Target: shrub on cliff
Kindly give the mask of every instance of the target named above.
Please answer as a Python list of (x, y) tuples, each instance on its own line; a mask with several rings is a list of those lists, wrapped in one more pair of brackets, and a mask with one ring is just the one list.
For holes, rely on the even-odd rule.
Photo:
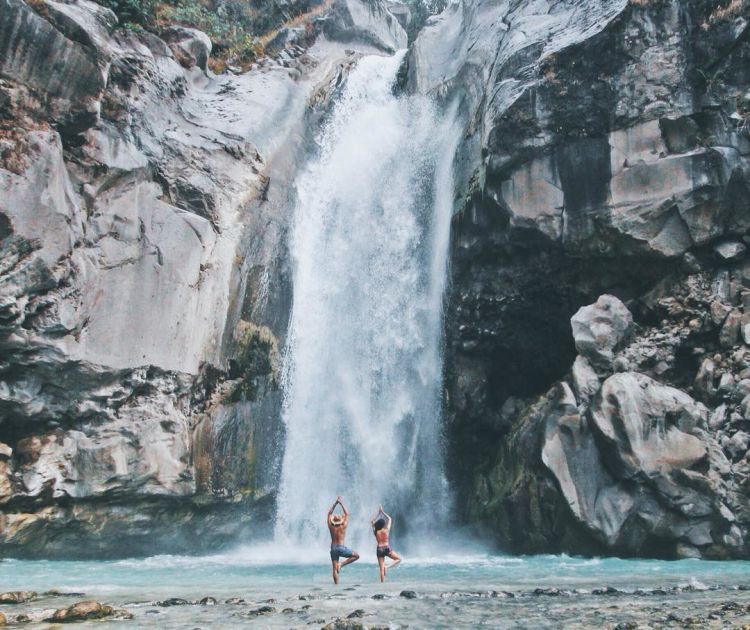
[(150, 27), (154, 25), (155, 21), (155, 0), (97, 0), (98, 3), (111, 9), (117, 16), (122, 25), (137, 25), (143, 27)]

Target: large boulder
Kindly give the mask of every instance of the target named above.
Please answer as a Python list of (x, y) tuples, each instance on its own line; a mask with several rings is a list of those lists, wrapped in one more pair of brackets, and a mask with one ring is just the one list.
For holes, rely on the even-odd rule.
[(663, 385), (644, 375), (635, 373), (623, 373), (613, 375), (605, 381), (593, 405), (591, 416), (594, 425), (613, 456), (609, 461), (622, 478), (652, 477), (659, 474), (667, 474), (675, 469), (692, 467), (705, 458), (707, 454), (706, 446), (701, 439), (682, 430), (681, 427), (692, 429), (705, 424), (707, 412), (703, 406), (698, 404), (685, 392)]
[(575, 519), (610, 549), (630, 554), (642, 554), (664, 540), (672, 541), (661, 552), (670, 555), (712, 553), (725, 546), (738, 547), (726, 539), (735, 518), (724, 504), (722, 486), (715, 471), (721, 466), (721, 456), (700, 427), (705, 425), (705, 409), (684, 392), (662, 385), (642, 374), (621, 372), (607, 379), (593, 402), (590, 413), (582, 416), (571, 390), (565, 383), (555, 386), (554, 404), (545, 408), (541, 461), (552, 474)]
[(55, 623), (65, 623), (86, 621), (110, 617), (116, 612), (113, 607), (91, 600), (76, 603), (64, 608), (58, 609), (54, 613), (47, 621)]
[(608, 544), (615, 544), (620, 536), (622, 526), (629, 516), (635, 502), (634, 497), (625, 489), (621, 487), (603, 465), (588, 422), (580, 415), (570, 388), (564, 383), (558, 386), (559, 397), (556, 405), (549, 410), (546, 418), (541, 459), (557, 480), (561, 491), (576, 519), (603, 537)]
[(620, 345), (630, 332), (633, 322), (632, 315), (625, 305), (615, 296), (604, 294), (594, 304), (580, 308), (571, 319), (571, 323), (576, 350), (590, 361), (591, 365), (599, 372), (607, 371), (611, 368), (615, 348)]

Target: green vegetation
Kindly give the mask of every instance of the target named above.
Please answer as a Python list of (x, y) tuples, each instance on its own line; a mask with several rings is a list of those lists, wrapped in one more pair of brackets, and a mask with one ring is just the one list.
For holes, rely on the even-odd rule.
[(230, 362), (229, 378), (235, 381), (235, 385), (226, 398), (226, 402), (254, 401), (267, 390), (277, 388), (277, 373), (279, 369), (279, 359), (277, 341), (270, 329), (242, 320), (238, 324), (235, 337), (236, 349), (235, 357)]
[(316, 7), (324, 5), (322, 1), (296, 2), (294, 11), (285, 11), (275, 2), (259, 0), (97, 0), (100, 4), (109, 8), (117, 15), (122, 27), (135, 31), (149, 31), (158, 35), (165, 28), (176, 25), (199, 29), (207, 34), (212, 41), (213, 49), (210, 65), (215, 72), (222, 72), (229, 61), (246, 69), (251, 62), (265, 54), (265, 45), (283, 26), (305, 24), (305, 17), (312, 17), (317, 13)]
[(118, 17), (122, 25), (131, 25), (135, 27), (147, 27), (155, 23), (155, 4), (154, 0), (98, 0), (99, 4), (110, 8)]
[[(331, 0), (302, 0), (282, 6), (275, 1), (261, 0), (95, 0), (100, 4), (113, 10), (118, 17), (121, 26), (137, 32), (149, 31), (159, 35), (162, 30), (174, 25), (196, 28), (206, 33), (212, 41), (213, 49), (209, 65), (214, 72), (223, 72), (229, 62), (245, 69), (255, 60), (266, 54), (267, 45), (283, 27), (293, 27), (304, 26), (312, 32), (312, 20), (330, 5)], [(429, 16), (444, 10), (448, 0), (403, 0), (413, 16), (408, 30), (410, 38), (414, 37)]]

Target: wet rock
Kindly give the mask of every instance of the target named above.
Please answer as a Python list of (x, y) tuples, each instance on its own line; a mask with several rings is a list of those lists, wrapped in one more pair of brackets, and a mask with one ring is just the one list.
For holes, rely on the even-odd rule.
[(6, 626), (8, 621), (6, 616), (4, 613), (0, 612), (0, 626)]
[(691, 397), (682, 391), (660, 384), (644, 375), (634, 373), (615, 374), (602, 385), (602, 393), (593, 406), (592, 419), (605, 440), (614, 447), (613, 451), (625, 475), (634, 475), (641, 471), (649, 474), (660, 471), (689, 467), (706, 457), (707, 451), (702, 440), (678, 429), (676, 425), (670, 425), (669, 420), (683, 415), (700, 416), (702, 411)]
[(168, 607), (188, 605), (191, 603), (188, 600), (180, 598), (171, 598), (157, 602), (157, 605), (163, 607)]
[(266, 605), (268, 606), (262, 606), (258, 608), (252, 610), (247, 613), (247, 616), (251, 617), (262, 616), (273, 614), (277, 612), (276, 608)]
[(750, 435), (742, 431), (738, 431), (729, 439), (727, 444), (726, 449), (734, 459), (738, 459), (746, 453), (749, 445), (750, 445)]
[(702, 362), (696, 375), (694, 385), (697, 390), (706, 396), (709, 397), (713, 396), (716, 390), (714, 384), (716, 366), (714, 362), (711, 358), (705, 358)]
[(383, 600), (387, 598), (388, 597), (386, 594), (378, 593), (379, 594), (374, 594), (371, 598), (371, 599), (376, 600)]
[(58, 589), (50, 589), (42, 594), (49, 597), (84, 597), (86, 593), (79, 592), (75, 592), (61, 591)]
[(732, 310), (730, 306), (718, 300), (714, 300), (711, 304), (710, 309), (712, 323), (716, 326), (720, 326), (725, 320), (728, 315)]
[(735, 390), (735, 381), (733, 375), (730, 373), (725, 373), (721, 375), (717, 389), (718, 393), (728, 398)]
[(206, 72), (208, 59), (210, 55), (212, 46), (210, 38), (204, 33), (196, 29), (179, 26), (170, 26), (162, 31), (161, 36), (169, 45), (177, 60), (186, 68), (197, 67)]
[(198, 602), (202, 605), (216, 605), (218, 602), (215, 598), (208, 596), (203, 598)]
[(237, 597), (233, 597), (225, 600), (224, 604), (237, 605), (246, 603), (244, 599)]
[(402, 590), (399, 595), (403, 598), (410, 599), (416, 599), (418, 596), (416, 592), (412, 590)]
[(580, 404), (587, 404), (599, 390), (600, 384), (600, 379), (596, 372), (591, 366), (588, 360), (583, 356), (579, 355), (574, 362), (572, 370), (572, 379), (573, 389)]
[(364, 609), (357, 609), (349, 614), (348, 616), (347, 614), (347, 619), (351, 619), (360, 618), (364, 617), (364, 616), (366, 612)]
[(747, 249), (745, 245), (738, 241), (728, 240), (730, 241), (725, 241), (714, 246), (714, 250), (721, 259), (728, 261), (733, 261), (742, 258)]
[(113, 607), (93, 601), (85, 601), (76, 603), (66, 608), (58, 609), (47, 621), (59, 623), (64, 623), (84, 621), (96, 619), (101, 619), (113, 616), (116, 611)]
[(0, 593), (0, 604), (19, 604), (31, 601), (37, 598), (37, 593), (33, 591), (14, 591), (10, 592)]
[(607, 294), (600, 296), (596, 303), (579, 309), (571, 319), (571, 323), (576, 350), (590, 361), (593, 368), (600, 374), (610, 368), (614, 357), (613, 351), (626, 337), (630, 332), (633, 322), (631, 313), (619, 299)]
[(352, 620), (346, 619), (338, 619), (334, 621), (327, 624), (323, 626), (323, 630), (365, 630), (365, 626), (360, 622)]
[(729, 348), (733, 347), (737, 342), (739, 338), (742, 315), (738, 310), (733, 310), (727, 317), (719, 333), (719, 341), (722, 347)]
[(609, 586), (602, 588), (597, 588), (592, 590), (592, 595), (614, 595), (619, 593), (619, 591), (611, 586)]

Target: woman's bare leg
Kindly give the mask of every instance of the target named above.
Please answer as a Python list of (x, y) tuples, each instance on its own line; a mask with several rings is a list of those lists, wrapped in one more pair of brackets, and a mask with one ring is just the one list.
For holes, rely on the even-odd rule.
[(339, 569), (338, 562), (332, 560), (333, 581), (337, 586), (339, 582)]
[(387, 556), (393, 560), (392, 564), (386, 567), (386, 571), (393, 568), (399, 564), (401, 563), (402, 559), (400, 555), (394, 551), (391, 551)]
[(385, 558), (380, 556), (377, 557), (377, 558), (379, 566), (379, 571), (380, 579), (381, 583), (384, 582), (386, 569), (385, 571)]

